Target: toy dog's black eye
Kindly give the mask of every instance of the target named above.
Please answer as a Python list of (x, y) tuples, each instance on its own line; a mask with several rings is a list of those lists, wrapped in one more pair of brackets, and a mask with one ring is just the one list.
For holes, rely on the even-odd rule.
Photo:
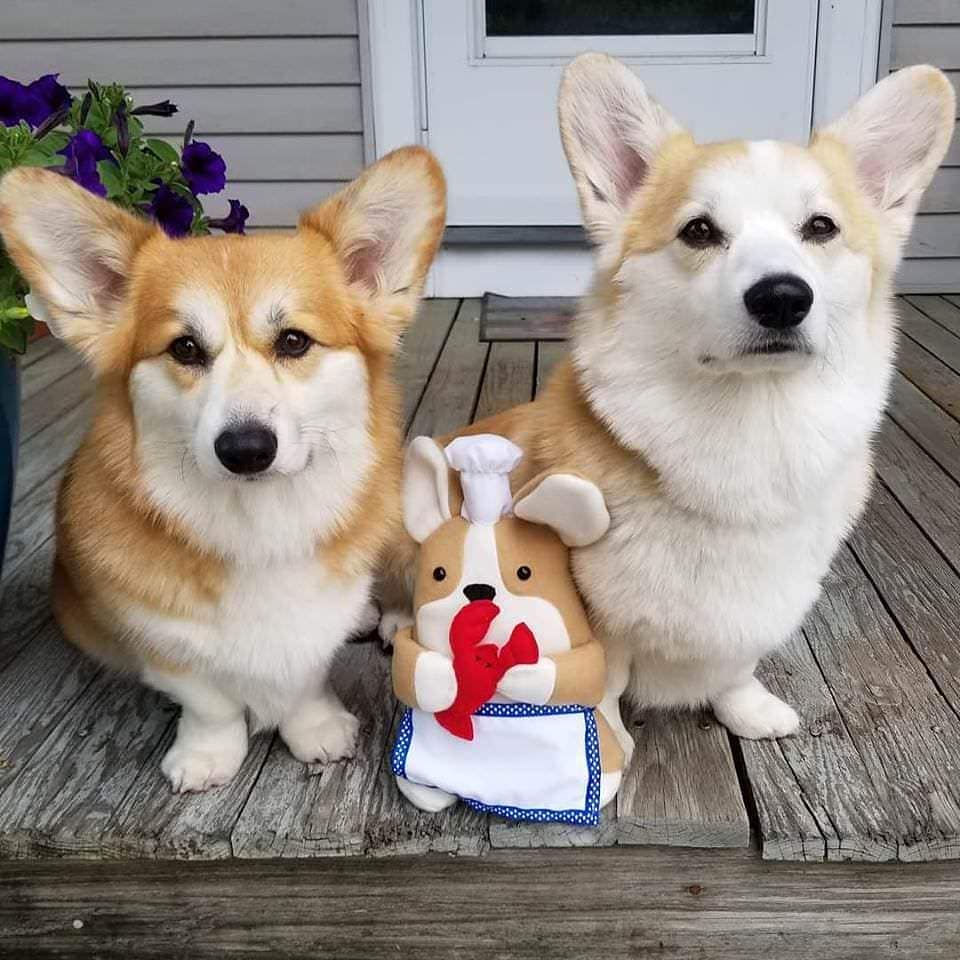
[(528, 566), (524, 565), (518, 568), (516, 572), (517, 576), (521, 581), (525, 581), (529, 579), (532, 575), (532, 570)]
[(437, 566), (433, 571), (433, 576), (434, 580), (439, 582), (444, 580), (446, 577), (446, 570), (441, 566)]

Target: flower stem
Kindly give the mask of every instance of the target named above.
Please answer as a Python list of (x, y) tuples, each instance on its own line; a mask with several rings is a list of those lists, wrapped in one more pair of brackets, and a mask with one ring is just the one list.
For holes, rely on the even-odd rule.
[(0, 310), (0, 319), (9, 320), (25, 320), (31, 317), (30, 311), (23, 307), (11, 307)]

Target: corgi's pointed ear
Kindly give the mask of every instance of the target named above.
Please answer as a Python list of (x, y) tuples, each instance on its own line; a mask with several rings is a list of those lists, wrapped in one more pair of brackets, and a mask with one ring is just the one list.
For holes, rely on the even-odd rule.
[(443, 524), (451, 519), (449, 479), (449, 467), (443, 451), (438, 444), (429, 437), (422, 436), (414, 439), (409, 446), (405, 457), (402, 498), (403, 523), (408, 533), (416, 542), (421, 543)]
[(442, 237), (446, 210), (446, 185), (441, 168), (434, 156), (423, 147), (410, 146), (393, 151), (365, 170), (356, 180), (333, 196), (301, 215), (299, 227), (320, 232), (331, 242), (340, 260), (348, 281), (381, 300), (381, 306), (404, 326), (412, 317), (421, 294), (426, 276)]
[(577, 190), (586, 229), (595, 242), (602, 244), (612, 236), (635, 190), (643, 183), (655, 154), (666, 139), (682, 131), (682, 127), (649, 95), (640, 79), (623, 63), (605, 54), (587, 53), (578, 57), (565, 68), (561, 82), (558, 103), (561, 138)]
[(147, 240), (162, 233), (154, 224), (121, 210), (116, 204), (103, 200), (56, 172), (22, 166), (9, 172), (0, 181), (0, 234), (7, 252), (32, 290), (31, 304), (55, 335), (71, 343), (94, 362), (105, 334), (118, 323), (135, 255)]
[(576, 474), (569, 473), (547, 473), (534, 478), (518, 491), (513, 504), (513, 514), (521, 519), (551, 527), (568, 547), (583, 547), (595, 542), (605, 534), (610, 524), (610, 517), (601, 492), (595, 484)]
[(860, 186), (890, 219), (891, 223), (905, 236), (922, 195), (944, 157), (953, 132), (956, 111), (955, 96), (952, 86), (944, 74), (934, 67), (921, 65), (902, 69), (882, 80), (862, 97), (840, 118), (821, 131), (815, 139), (830, 138), (843, 144), (852, 159)]

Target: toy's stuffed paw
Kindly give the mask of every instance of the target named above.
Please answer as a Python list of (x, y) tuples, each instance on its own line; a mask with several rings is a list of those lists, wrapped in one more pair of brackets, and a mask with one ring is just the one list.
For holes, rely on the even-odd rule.
[(458, 683), (451, 659), (434, 651), (427, 651), (420, 654), (416, 661), (414, 680), (414, 690), (419, 708), (430, 713), (437, 713), (448, 709), (453, 703), (457, 695)]
[(542, 705), (548, 702), (554, 691), (556, 679), (556, 663), (548, 657), (542, 657), (536, 664), (518, 665), (507, 670), (497, 686), (497, 692), (516, 701)]

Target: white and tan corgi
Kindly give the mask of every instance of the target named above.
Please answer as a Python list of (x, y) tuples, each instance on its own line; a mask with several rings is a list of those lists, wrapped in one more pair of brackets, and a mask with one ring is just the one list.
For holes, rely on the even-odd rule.
[[(767, 691), (753, 674), (757, 663), (796, 630), (819, 594), (821, 581), (838, 547), (865, 507), (872, 476), (870, 445), (885, 403), (893, 367), (896, 334), (891, 285), (919, 200), (947, 149), (954, 122), (954, 91), (934, 67), (909, 67), (882, 81), (806, 147), (770, 141), (699, 145), (647, 92), (635, 74), (611, 57), (588, 53), (566, 68), (559, 99), (560, 128), (588, 232), (597, 245), (595, 281), (571, 329), (572, 351), (535, 402), (476, 425), (477, 431), (507, 435), (528, 453), (515, 482), (547, 469), (577, 471), (599, 484), (613, 520), (606, 537), (573, 553), (574, 575), (607, 651), (609, 678), (604, 711), (616, 724), (621, 693), (650, 706), (709, 704), (729, 730), (751, 739), (789, 735), (799, 726), (796, 711)], [(390, 558), (394, 575), (410, 568), (409, 546)], [(393, 612), (380, 625), (386, 634), (399, 622)], [(633, 743), (622, 725), (618, 732), (627, 751)]]
[(437, 162), (423, 148), (406, 148), (385, 157), (344, 190), (304, 213), (295, 234), (168, 239), (158, 227), (93, 196), (56, 173), (19, 168), (0, 181), (0, 234), (56, 333), (81, 351), (96, 377), (96, 408), (92, 426), (67, 468), (58, 503), (54, 598), (55, 613), (68, 639), (92, 654), (137, 674), (183, 707), (176, 739), (161, 765), (175, 791), (196, 791), (227, 782), (248, 752), (248, 711), (256, 727), (277, 727), (292, 753), (302, 761), (333, 761), (353, 753), (358, 724), (333, 693), (326, 676), (333, 654), (349, 635), (370, 625), (369, 587), (378, 554), (399, 520), (401, 434), (392, 365), (400, 336), (412, 317), (443, 229), (446, 189)]

